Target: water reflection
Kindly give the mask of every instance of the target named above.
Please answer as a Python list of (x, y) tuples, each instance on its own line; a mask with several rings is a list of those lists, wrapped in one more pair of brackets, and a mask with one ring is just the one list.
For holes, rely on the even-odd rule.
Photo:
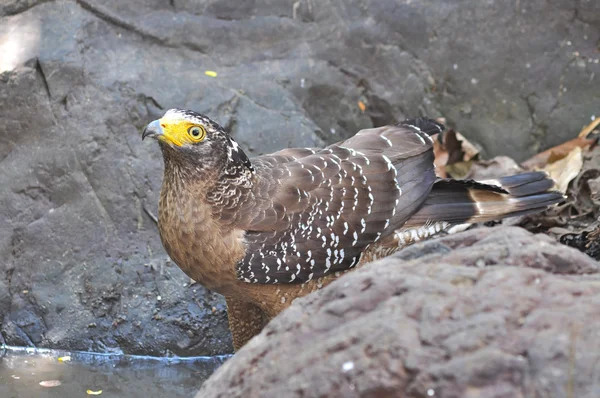
[[(160, 358), (119, 355), (107, 355), (76, 352), (72, 353), (52, 350), (40, 350), (9, 347), (7, 353), (0, 361), (0, 398), (57, 397), (85, 397), (87, 390), (96, 391), (103, 390), (99, 397), (192, 397), (201, 385), (228, 357)], [(41, 387), (39, 382), (59, 380), (61, 385), (54, 387)], [(69, 361), (59, 361), (59, 357), (70, 357)]]

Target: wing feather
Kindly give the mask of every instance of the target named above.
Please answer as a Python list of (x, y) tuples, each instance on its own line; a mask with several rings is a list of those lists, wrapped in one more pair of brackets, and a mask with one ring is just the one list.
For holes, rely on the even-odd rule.
[(320, 150), (310, 149), (286, 149), (270, 155), (253, 158), (252, 163), (256, 171), (256, 178), (251, 205), (243, 210), (248, 216), (245, 221), (247, 254), (238, 266), (238, 277), (248, 282), (259, 283), (302, 283), (334, 272), (346, 270), (356, 265), (365, 247), (391, 234), (408, 219), (426, 198), (434, 182), (432, 141), (415, 126), (399, 125), (362, 130), (354, 137)]

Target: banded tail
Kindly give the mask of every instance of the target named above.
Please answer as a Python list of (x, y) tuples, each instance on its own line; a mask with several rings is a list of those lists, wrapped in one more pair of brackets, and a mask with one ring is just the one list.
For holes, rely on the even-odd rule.
[(551, 190), (555, 182), (545, 172), (529, 172), (521, 174), (484, 181), (441, 179), (434, 184), (430, 194), (419, 210), (404, 224), (402, 228), (412, 228), (435, 222), (446, 222), (453, 225), (467, 223), (485, 222), (515, 216), (525, 215), (543, 211), (549, 206), (563, 201), (564, 197), (560, 192)]

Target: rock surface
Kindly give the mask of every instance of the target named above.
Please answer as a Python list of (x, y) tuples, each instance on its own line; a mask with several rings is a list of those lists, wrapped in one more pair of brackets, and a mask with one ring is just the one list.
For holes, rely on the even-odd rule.
[(346, 275), (317, 293), (296, 301), (218, 370), (203, 386), (197, 397), (441, 397), (597, 397), (600, 392), (599, 344), (600, 312), (600, 265), (576, 250), (559, 246), (547, 236), (531, 234), (516, 226), (477, 229), (412, 246), (392, 257), (378, 261)]
[[(289, 146), (316, 146), (352, 135), (359, 129), (421, 114), (446, 117), (449, 123), (483, 145), (488, 154), (507, 153), (519, 159), (573, 136), (598, 108), (598, 8), (594, 0), (566, 1), (487, 2), (346, 0), (322, 1), (154, 0), (7, 0), (0, 3), (0, 273), (0, 320), (8, 344), (140, 353), (212, 354), (231, 351), (223, 301), (198, 286), (183, 286), (190, 282), (168, 261), (159, 243), (155, 226), (144, 208), (155, 214), (162, 170), (158, 147), (139, 142), (142, 126), (172, 106), (184, 107), (207, 113), (226, 126), (251, 156)], [(216, 79), (205, 74), (206, 69), (218, 72)], [(360, 100), (367, 106), (363, 113), (357, 105)]]

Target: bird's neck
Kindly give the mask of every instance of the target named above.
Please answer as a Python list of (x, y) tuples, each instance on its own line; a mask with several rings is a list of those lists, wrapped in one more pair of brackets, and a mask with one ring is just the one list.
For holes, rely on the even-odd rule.
[(174, 153), (175, 150), (166, 145), (161, 145), (164, 163), (164, 183), (169, 184), (175, 189), (183, 189), (190, 184), (207, 183), (217, 178), (218, 174), (218, 170), (214, 167), (210, 167), (198, 161), (192, 161), (183, 154)]
[(208, 206), (215, 221), (220, 222), (222, 230), (231, 227), (235, 227), (243, 212), (238, 210), (246, 205), (251, 197), (253, 186), (256, 180), (254, 170), (246, 156), (240, 156), (241, 149), (236, 157), (229, 156), (228, 160), (223, 162), (210, 164), (210, 167), (197, 160), (193, 160), (171, 153), (172, 148), (164, 147), (163, 150), (165, 170), (164, 174), (163, 191), (175, 192), (181, 194), (193, 192), (193, 196), (186, 199), (192, 201), (196, 207)]

